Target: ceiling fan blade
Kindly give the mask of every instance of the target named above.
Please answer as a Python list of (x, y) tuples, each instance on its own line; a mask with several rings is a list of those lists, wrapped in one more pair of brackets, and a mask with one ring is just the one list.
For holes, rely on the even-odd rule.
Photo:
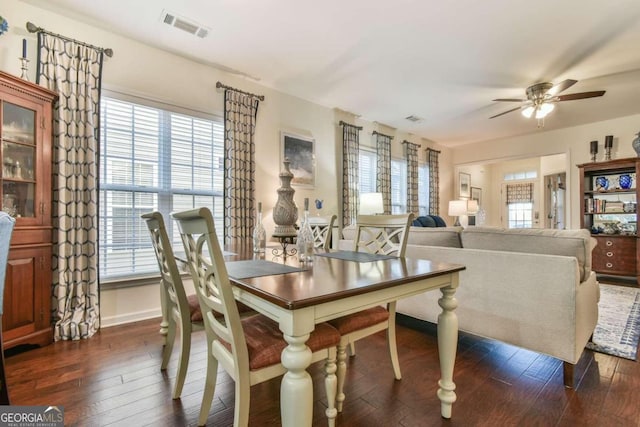
[(501, 98), (499, 99), (494, 99), (491, 101), (508, 102), (523, 102), (527, 101), (527, 99), (523, 99), (507, 98)]
[(567, 79), (555, 85), (547, 91), (545, 95), (548, 95), (553, 96), (567, 89), (577, 83), (577, 80)]
[(520, 108), (522, 107), (518, 107), (511, 109), (493, 116), (490, 117), (490, 119), (498, 117), (514, 111), (522, 109)]
[(561, 95), (554, 97), (554, 101), (563, 101), (576, 100), (588, 98), (599, 97), (604, 95), (606, 91), (602, 90), (603, 91), (597, 91), (585, 92), (569, 94)]

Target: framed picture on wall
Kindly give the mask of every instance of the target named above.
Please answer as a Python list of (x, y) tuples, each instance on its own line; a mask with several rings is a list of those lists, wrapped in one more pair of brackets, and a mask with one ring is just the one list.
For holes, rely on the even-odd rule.
[(470, 183), (471, 175), (466, 173), (460, 172), (459, 175), (459, 197), (464, 197), (468, 198), (471, 196), (470, 191), (471, 188)]
[(470, 199), (475, 200), (478, 202), (478, 206), (482, 206), (482, 189), (477, 187), (470, 187), (471, 189)]
[(281, 161), (288, 157), (290, 164), (290, 169), (294, 176), (290, 184), (295, 186), (313, 188), (315, 185), (315, 142), (313, 138), (306, 136), (298, 135), (283, 131), (281, 134)]

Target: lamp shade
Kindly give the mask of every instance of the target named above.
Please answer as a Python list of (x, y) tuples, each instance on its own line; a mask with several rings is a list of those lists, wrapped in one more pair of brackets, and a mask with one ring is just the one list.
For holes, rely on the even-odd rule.
[(382, 193), (362, 193), (360, 196), (360, 206), (359, 213), (363, 215), (370, 215), (383, 213), (384, 209)]
[(479, 209), (479, 205), (477, 200), (468, 200), (467, 205), (467, 214), (472, 215), (476, 214), (477, 213)]
[(448, 215), (451, 216), (455, 216), (455, 217), (463, 215), (467, 215), (467, 201), (465, 200), (453, 200), (449, 202)]

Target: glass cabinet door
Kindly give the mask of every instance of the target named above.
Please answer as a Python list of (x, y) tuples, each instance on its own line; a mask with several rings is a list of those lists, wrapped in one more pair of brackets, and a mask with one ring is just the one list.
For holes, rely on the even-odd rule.
[(1, 133), (2, 141), (2, 168), (1, 172), (2, 182), (2, 195), (1, 202), (2, 210), (17, 218), (34, 218), (37, 213), (35, 208), (36, 188), (35, 176), (36, 158), (36, 111), (4, 101), (2, 105), (2, 129)]

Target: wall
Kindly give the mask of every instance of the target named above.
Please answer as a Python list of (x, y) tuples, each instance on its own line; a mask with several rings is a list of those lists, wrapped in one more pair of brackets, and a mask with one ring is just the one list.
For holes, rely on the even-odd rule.
[[(28, 39), (29, 79), (34, 82), (37, 44), (36, 36), (27, 32), (24, 25), (29, 21), (50, 31), (113, 50), (113, 58), (105, 58), (103, 70), (103, 87), (109, 90), (142, 97), (180, 107), (222, 116), (223, 112), (223, 92), (214, 88), (217, 81), (236, 88), (265, 96), (259, 107), (256, 130), (256, 198), (263, 203), (263, 213), (268, 236), (273, 230), (272, 209), (276, 202), (281, 162), (280, 131), (286, 131), (314, 137), (316, 145), (316, 188), (296, 188), (295, 202), (301, 208), (304, 197), (324, 199), (323, 213), (340, 212), (342, 134), (338, 122), (343, 120), (365, 127), (359, 138), (365, 143), (370, 141), (372, 132), (378, 125), (337, 110), (314, 104), (260, 85), (251, 80), (232, 75), (198, 62), (178, 56), (92, 26), (16, 0), (0, 0), (0, 10), (10, 25), (9, 32), (0, 36), (0, 69), (20, 76), (20, 65), (17, 58), (21, 56), (22, 38)], [(160, 312), (158, 283), (143, 286), (101, 290), (101, 317), (103, 326), (158, 316)], [(397, 131), (392, 154), (402, 156), (400, 141), (405, 139), (441, 150), (441, 198), (444, 204), (451, 197), (449, 152), (436, 144)], [(316, 211), (312, 203), (312, 215)]]
[[(604, 139), (606, 135), (614, 135), (614, 144), (612, 152), (612, 159), (632, 157), (637, 157), (631, 146), (631, 142), (640, 129), (640, 115), (633, 115), (564, 129), (549, 131), (543, 131), (533, 134), (461, 146), (453, 148), (451, 161), (459, 169), (468, 168), (473, 165), (487, 165), (515, 159), (538, 159), (542, 156), (561, 154), (566, 154), (564, 169), (567, 173), (567, 219), (566, 228), (578, 228), (580, 223), (579, 217), (581, 200), (577, 190), (579, 186), (579, 174), (576, 165), (590, 162), (589, 143), (593, 140), (599, 140), (599, 150), (597, 161), (604, 161)], [(499, 195), (496, 185), (492, 184), (492, 195), (490, 203), (492, 215), (491, 225), (496, 225), (495, 210), (499, 210)], [(554, 161), (549, 168), (561, 168)], [(472, 185), (474, 185), (475, 176), (472, 176)], [(483, 199), (487, 196), (483, 188)]]

